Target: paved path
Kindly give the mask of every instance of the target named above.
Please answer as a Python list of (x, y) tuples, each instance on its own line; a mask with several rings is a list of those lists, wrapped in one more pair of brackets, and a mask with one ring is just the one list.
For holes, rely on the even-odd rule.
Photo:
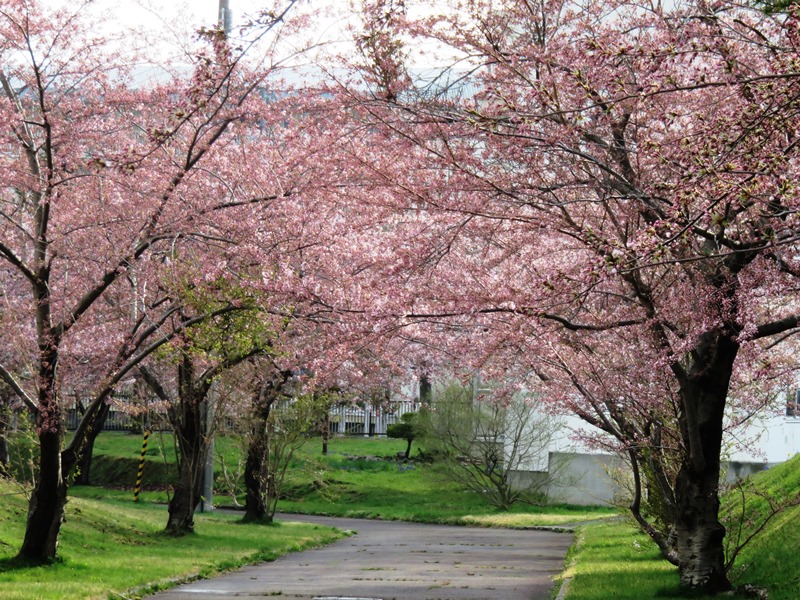
[(203, 600), (230, 597), (277, 597), (283, 600), (547, 600), (551, 597), (552, 578), (563, 570), (565, 554), (572, 540), (572, 535), (546, 531), (494, 529), (415, 524), (411, 523), (289, 515), (280, 515), (282, 519), (309, 521), (355, 531), (356, 535), (341, 540), (326, 547), (282, 556), (274, 562), (257, 564), (213, 579), (197, 581), (147, 598), (151, 600)]

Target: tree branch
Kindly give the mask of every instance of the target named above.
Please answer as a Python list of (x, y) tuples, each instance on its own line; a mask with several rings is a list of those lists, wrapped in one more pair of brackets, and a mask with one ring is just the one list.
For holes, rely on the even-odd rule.
[(30, 282), (34, 282), (36, 278), (32, 270), (7, 246), (0, 240), (0, 256), (4, 257), (10, 264), (18, 269)]
[(82, 447), (83, 442), (89, 430), (95, 426), (95, 422), (101, 403), (104, 402), (116, 384), (135, 367), (156, 350), (189, 328), (205, 320), (242, 309), (243, 308), (229, 305), (210, 313), (182, 321), (172, 332), (159, 338), (136, 354), (128, 359), (118, 370), (107, 378), (87, 408), (77, 428), (69, 445), (61, 454), (67, 464), (74, 464), (69, 462), (74, 460), (77, 450)]
[(753, 339), (759, 339), (786, 332), (790, 330), (798, 328), (800, 325), (800, 315), (792, 315), (783, 319), (763, 324), (757, 327), (756, 332), (753, 336)]
[(142, 376), (145, 382), (160, 400), (166, 403), (171, 403), (171, 399), (162, 385), (153, 372), (144, 365), (139, 365), (137, 369)]
[(36, 404), (22, 388), (10, 372), (0, 363), (0, 377), (14, 392), (23, 402), (33, 415), (38, 415), (39, 410)]

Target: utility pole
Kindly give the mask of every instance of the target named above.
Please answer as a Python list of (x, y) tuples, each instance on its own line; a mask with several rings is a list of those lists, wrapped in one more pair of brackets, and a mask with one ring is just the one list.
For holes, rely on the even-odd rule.
[(225, 32), (226, 37), (230, 35), (232, 24), (232, 13), (229, 0), (219, 0), (218, 22)]
[[(213, 511), (213, 488), (214, 444), (213, 417), (216, 384), (212, 384), (212, 388), (207, 395), (202, 417), (205, 425), (203, 435), (207, 436), (207, 451), (206, 462), (204, 466), (202, 491), (200, 507), (200, 512)], [(219, 0), (218, 19), (218, 24), (223, 30), (226, 37), (230, 35), (232, 23), (232, 13), (229, 0)]]
[(214, 510), (213, 499), (213, 488), (214, 480), (213, 473), (215, 448), (214, 447), (214, 408), (216, 392), (216, 382), (211, 384), (211, 388), (206, 396), (202, 410), (201, 416), (205, 426), (202, 435), (206, 438), (207, 452), (203, 473), (203, 481), (200, 507), (200, 512), (209, 512)]

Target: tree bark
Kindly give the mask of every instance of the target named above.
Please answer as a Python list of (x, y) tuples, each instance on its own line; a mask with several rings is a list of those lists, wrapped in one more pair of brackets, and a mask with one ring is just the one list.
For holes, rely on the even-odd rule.
[(244, 479), (246, 490), (245, 512), (244, 521), (271, 521), (267, 499), (270, 474), (266, 458), (269, 452), (269, 443), (267, 431), (267, 420), (269, 415), (270, 407), (266, 406), (259, 414), (253, 426), (249, 443), (244, 473)]
[(427, 405), (431, 405), (432, 395), (432, 386), (428, 374), (424, 374), (419, 377), (419, 398), (420, 402)]
[(678, 555), (680, 559), (679, 569), (681, 586), (694, 590), (701, 590), (713, 594), (733, 589), (726, 574), (723, 540), (725, 535), (725, 528), (719, 521), (718, 515), (719, 509), (718, 488), (719, 470), (712, 467), (701, 470), (692, 470), (684, 466), (678, 476), (678, 493), (679, 503), (676, 524)]
[(291, 377), (291, 370), (273, 372), (259, 387), (253, 398), (253, 421), (250, 433), (244, 476), (246, 490), (245, 521), (272, 522), (277, 491), (274, 473), (270, 463), (270, 431), (269, 418), (274, 403), (280, 398), (284, 387)]
[(179, 480), (169, 504), (168, 510), (169, 514), (166, 530), (173, 535), (183, 535), (194, 531), (194, 512), (201, 499), (201, 485), (208, 447), (208, 425), (203, 404), (209, 386), (195, 386), (193, 358), (188, 354), (184, 354), (178, 368), (179, 400), (177, 410), (172, 413), (172, 422), (180, 454), (179, 459)]
[(81, 485), (91, 485), (90, 473), (93, 455), (93, 449), (96, 438), (102, 430), (110, 410), (110, 405), (105, 401), (101, 406), (94, 423), (86, 436), (84, 444), (78, 453), (77, 475), (75, 479), (75, 483)]
[(245, 465), (244, 478), (246, 490), (245, 515), (244, 521), (272, 521), (272, 516), (269, 509), (269, 488), (271, 475), (269, 465), (269, 443), (268, 422), (271, 409), (277, 395), (272, 385), (262, 385), (257, 395), (248, 447), (247, 459)]
[(179, 480), (168, 506), (168, 522), (165, 530), (174, 536), (179, 536), (194, 532), (194, 516), (195, 510), (201, 499), (201, 485), (205, 460), (205, 455), (196, 443), (182, 445), (180, 463)]
[(732, 335), (707, 333), (695, 349), (693, 364), (681, 386), (682, 413), (680, 421), (686, 452), (676, 479), (676, 545), (680, 559), (679, 572), (682, 587), (712, 594), (728, 591), (732, 588), (725, 569), (724, 543), (725, 529), (719, 519), (719, 485), (724, 413), (733, 366), (739, 347)]
[(4, 386), (0, 383), (0, 477), (9, 477), (9, 455), (7, 438), (11, 414), (9, 398)]
[(329, 410), (325, 410), (321, 422), (322, 449), (322, 453), (324, 456), (328, 455), (329, 448), (330, 432), (330, 417)]
[(0, 477), (9, 477), (9, 456), (7, 440), (7, 430), (0, 423)]
[(61, 446), (64, 432), (64, 427), (56, 390), (56, 377), (58, 358), (58, 347), (57, 340), (42, 336), (44, 341), (40, 341), (39, 381), (37, 427), (40, 453), (39, 462), (39, 480), (30, 498), (25, 537), (17, 558), (34, 563), (45, 563), (55, 559), (61, 523), (63, 522), (67, 496), (67, 484), (65, 471), (62, 464)]
[(67, 484), (62, 470), (60, 448), (62, 435), (60, 429), (46, 429), (39, 434), (40, 456), (40, 466), (39, 479), (30, 499), (25, 536), (18, 557), (34, 563), (45, 563), (55, 560), (60, 528), (63, 521), (67, 497)]

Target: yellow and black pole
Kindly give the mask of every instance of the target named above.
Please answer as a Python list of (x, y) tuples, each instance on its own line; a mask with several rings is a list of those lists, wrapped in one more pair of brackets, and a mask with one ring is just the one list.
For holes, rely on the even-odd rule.
[(145, 430), (144, 433), (143, 442), (135, 487), (134, 498), (134, 502), (138, 502), (138, 499), (141, 487), (142, 480), (148, 441), (150, 434), (150, 430)]

